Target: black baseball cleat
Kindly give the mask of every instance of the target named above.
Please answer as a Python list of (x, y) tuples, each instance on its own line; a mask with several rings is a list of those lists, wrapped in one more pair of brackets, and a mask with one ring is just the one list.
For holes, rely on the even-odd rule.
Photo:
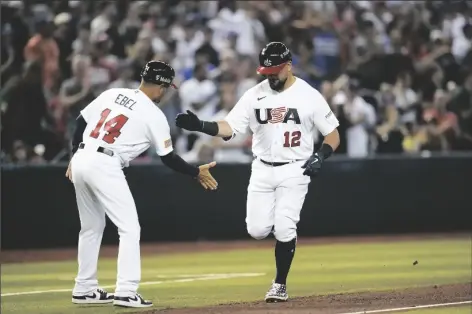
[(114, 298), (113, 305), (116, 306), (124, 307), (141, 308), (149, 307), (153, 306), (153, 305), (152, 301), (147, 300), (143, 299), (141, 295), (137, 293), (134, 296), (130, 297), (125, 297), (115, 296)]
[(266, 303), (286, 302), (288, 299), (288, 295), (286, 289), (286, 285), (284, 284), (280, 284), (273, 282), (271, 287), (266, 294), (265, 299)]
[(114, 299), (114, 295), (109, 293), (104, 290), (100, 288), (98, 288), (89, 293), (78, 295), (79, 294), (72, 295), (72, 303), (77, 304), (103, 304), (112, 303)]

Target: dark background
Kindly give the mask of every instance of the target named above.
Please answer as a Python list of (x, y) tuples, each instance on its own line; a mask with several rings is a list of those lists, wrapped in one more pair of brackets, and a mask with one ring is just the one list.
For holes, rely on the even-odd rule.
[[(299, 224), (299, 236), (322, 236), (463, 231), (471, 230), (472, 212), (470, 179), (472, 175), (472, 156), (457, 155), (453, 157), (391, 157), (387, 156), (361, 160), (337, 158), (327, 161), (320, 177), (311, 183)], [(219, 165), (212, 171), (219, 182), (219, 190), (215, 192), (206, 192), (195, 182), (160, 165), (133, 165), (127, 169), (127, 178), (137, 206), (142, 229), (141, 242), (249, 239), (245, 226), (246, 193), (250, 174), (250, 165)], [(80, 227), (73, 186), (65, 177), (66, 164), (43, 166), (2, 166), (2, 194), (1, 243), (3, 249), (20, 249), (76, 246)], [(108, 221), (103, 242), (109, 244), (118, 242), (116, 228)]]

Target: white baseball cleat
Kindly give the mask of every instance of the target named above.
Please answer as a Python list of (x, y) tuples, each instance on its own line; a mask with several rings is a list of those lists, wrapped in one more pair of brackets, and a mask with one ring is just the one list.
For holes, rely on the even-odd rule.
[(141, 295), (137, 293), (135, 295), (131, 297), (129, 296), (125, 297), (115, 296), (114, 298), (113, 305), (116, 306), (126, 307), (137, 308), (142, 308), (149, 307), (153, 306), (153, 305), (152, 301), (147, 300), (143, 299)]
[(98, 288), (86, 294), (73, 294), (72, 297), (72, 303), (77, 304), (103, 304), (112, 303), (114, 299), (114, 295), (109, 293), (104, 290), (100, 288)]
[(269, 303), (284, 302), (288, 300), (288, 295), (286, 289), (286, 285), (273, 282), (271, 287), (266, 294), (265, 299), (266, 302)]

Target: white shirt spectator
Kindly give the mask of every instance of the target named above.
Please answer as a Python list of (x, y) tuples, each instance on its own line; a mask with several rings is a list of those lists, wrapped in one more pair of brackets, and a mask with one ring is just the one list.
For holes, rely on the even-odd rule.
[[(216, 96), (217, 88), (216, 84), (212, 81), (208, 79), (201, 81), (197, 80), (196, 78), (192, 78), (182, 83), (179, 89), (179, 94), (181, 101), (181, 108), (183, 112), (190, 110), (199, 116), (200, 119), (204, 120), (208, 120), (214, 115), (216, 106), (218, 100)], [(200, 109), (197, 109), (192, 106), (193, 103), (202, 103), (206, 104)]]
[(214, 31), (212, 44), (218, 52), (228, 47), (227, 40), (230, 34), (237, 34), (236, 49), (239, 54), (246, 55), (256, 55), (259, 51), (257, 39), (261, 39), (265, 36), (263, 24), (259, 20), (251, 18), (246, 11), (240, 9), (234, 12), (224, 7), (218, 14), (216, 18), (211, 20), (208, 25)]
[(463, 34), (462, 36), (454, 38), (452, 44), (451, 51), (455, 58), (458, 63), (462, 62), (463, 59), (471, 48), (472, 48), (471, 41), (467, 39)]
[(347, 98), (344, 92), (338, 92), (333, 98), (333, 106), (344, 106), (344, 110), (345, 114), (355, 120), (363, 118), (364, 121), (348, 128), (346, 132), (347, 146), (347, 155), (350, 157), (355, 157), (360, 158), (368, 156), (369, 153), (370, 139), (367, 127), (371, 127), (375, 125), (376, 119), (375, 109), (361, 97), (357, 95), (349, 104)]
[[(179, 89), (179, 96), (181, 100), (181, 108), (182, 112), (186, 112), (186, 110), (190, 110), (196, 114), (201, 120), (211, 120), (216, 111), (216, 107), (218, 103), (217, 91), (217, 87), (214, 82), (208, 79), (200, 81), (195, 78), (192, 78), (182, 83)], [(176, 143), (176, 148), (178, 152), (182, 153), (186, 151), (187, 140), (187, 136), (181, 136)], [(198, 132), (193, 132), (182, 130), (183, 134), (187, 135), (190, 134), (194, 134), (201, 138), (202, 134)], [(200, 109), (196, 109), (191, 105), (197, 103), (204, 104)]]
[[(405, 110), (409, 108), (413, 104), (417, 102), (418, 98), (416, 93), (410, 88), (407, 89), (402, 91), (396, 89), (395, 88), (393, 92), (395, 96), (395, 100), (397, 105), (400, 109)], [(409, 122), (414, 123), (416, 120), (416, 113), (413, 109), (401, 115), (400, 120), (401, 123), (407, 123)]]
[(180, 69), (185, 68), (193, 68), (195, 64), (195, 51), (203, 44), (204, 40), (204, 35), (201, 31), (197, 31), (191, 39), (189, 40), (182, 39), (177, 41), (176, 48), (176, 59), (178, 59), (180, 65)]
[(93, 19), (90, 25), (91, 37), (95, 37), (102, 33), (106, 32), (110, 27), (111, 23), (107, 17), (103, 15), (99, 15)]

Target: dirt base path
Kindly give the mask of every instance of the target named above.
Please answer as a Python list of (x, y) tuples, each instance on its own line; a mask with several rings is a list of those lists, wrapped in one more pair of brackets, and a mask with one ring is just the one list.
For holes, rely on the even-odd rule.
[[(218, 251), (252, 248), (272, 248), (274, 244), (274, 239), (268, 239), (259, 241), (253, 240), (231, 241), (207, 241), (171, 243), (145, 243), (141, 245), (141, 256), (175, 253), (195, 252)], [(426, 234), (404, 235), (364, 236), (337, 237), (299, 238), (298, 245), (327, 244), (341, 243), (380, 242), (413, 241), (412, 240), (432, 239), (471, 238), (470, 234), (457, 233), (449, 234)], [(0, 260), (2, 264), (7, 263), (17, 263), (43, 261), (75, 260), (77, 255), (77, 248), (60, 248), (56, 249), (32, 250), (9, 250), (1, 252)], [(104, 246), (101, 248), (100, 257), (117, 257), (117, 245), (113, 246)]]
[(402, 290), (375, 292), (369, 292), (306, 297), (292, 299), (285, 303), (267, 304), (263, 301), (259, 302), (230, 304), (201, 308), (173, 309), (146, 311), (145, 314), (160, 314), (164, 313), (175, 314), (198, 314), (202, 313), (209, 314), (289, 314), (293, 313), (300, 314), (329, 314), (352, 313), (367, 311), (436, 304), (468, 301), (472, 301), (472, 283), (460, 284), (418, 288), (411, 288)]

